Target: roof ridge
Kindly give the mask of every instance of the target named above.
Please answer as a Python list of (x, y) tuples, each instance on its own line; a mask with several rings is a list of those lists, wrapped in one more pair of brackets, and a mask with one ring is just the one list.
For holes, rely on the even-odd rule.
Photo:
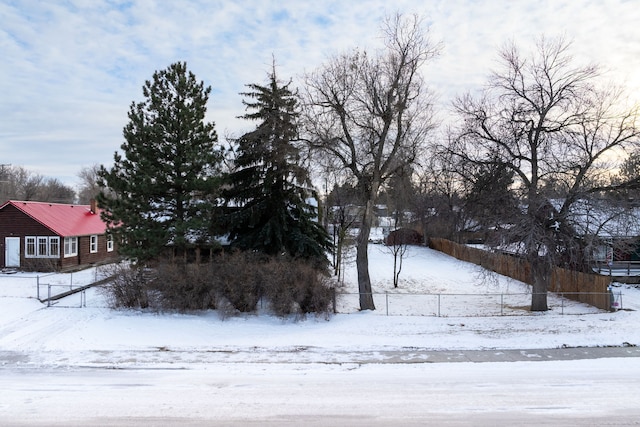
[(13, 203), (34, 204), (45, 204), (49, 205), (68, 206), (79, 206), (86, 207), (91, 205), (89, 204), (78, 204), (72, 203), (50, 202), (43, 201), (21, 200), (14, 200), (12, 199), (7, 201), (7, 203)]

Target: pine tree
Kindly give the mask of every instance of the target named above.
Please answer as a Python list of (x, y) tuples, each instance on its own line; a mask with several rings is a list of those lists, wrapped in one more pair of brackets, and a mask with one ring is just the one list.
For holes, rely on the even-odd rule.
[(155, 72), (152, 81), (147, 81), (143, 87), (144, 102), (132, 103), (128, 115), (130, 120), (123, 130), (125, 141), (121, 147), (124, 157), (117, 151), (114, 155), (114, 166), (109, 170), (102, 165), (98, 173), (102, 190), (98, 198), (105, 220), (112, 225), (122, 254), (141, 261), (155, 257), (170, 244), (180, 253), (194, 240), (207, 238), (207, 231), (211, 221), (213, 193), (220, 180), (216, 176), (222, 156), (217, 146), (217, 135), (213, 123), (205, 123), (206, 105), (211, 88), (196, 80), (195, 75), (187, 70), (186, 63), (174, 63), (164, 70)]
[(249, 120), (261, 121), (255, 129), (241, 136), (237, 141), (235, 171), (229, 174), (229, 188), (225, 195), (231, 208), (228, 218), (232, 245), (243, 250), (257, 250), (270, 255), (286, 253), (294, 257), (326, 261), (326, 251), (329, 247), (329, 236), (316, 219), (318, 210), (308, 202), (312, 194), (308, 170), (300, 164), (300, 149), (294, 144), (298, 134), (296, 122), (298, 117), (296, 96), (289, 88), (290, 83), (282, 85), (277, 79), (275, 69), (269, 75), (267, 86), (255, 84), (246, 85), (251, 90), (240, 94), (249, 99), (242, 102), (250, 112), (240, 117)]

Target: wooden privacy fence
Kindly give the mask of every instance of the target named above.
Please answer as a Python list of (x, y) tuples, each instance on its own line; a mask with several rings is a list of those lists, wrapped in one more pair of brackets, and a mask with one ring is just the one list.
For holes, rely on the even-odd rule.
[[(459, 259), (479, 265), (484, 268), (531, 285), (530, 264), (517, 256), (494, 253), (460, 244), (442, 238), (432, 238), (428, 241), (430, 247)], [(555, 267), (552, 272), (549, 291), (561, 294), (567, 298), (589, 304), (604, 310), (611, 310), (611, 296), (608, 288), (610, 284), (610, 277), (601, 275), (591, 274)]]

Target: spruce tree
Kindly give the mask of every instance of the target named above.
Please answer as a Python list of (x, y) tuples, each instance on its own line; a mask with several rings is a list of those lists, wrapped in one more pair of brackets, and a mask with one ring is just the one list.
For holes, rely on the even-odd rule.
[(298, 134), (296, 121), (298, 117), (296, 96), (289, 87), (291, 83), (281, 84), (278, 80), (274, 69), (269, 75), (267, 85), (251, 84), (247, 86), (251, 91), (240, 93), (247, 99), (242, 102), (250, 112), (240, 117), (245, 119), (259, 121), (257, 127), (236, 140), (237, 145), (234, 171), (228, 175), (229, 185), (225, 195), (231, 209), (228, 217), (232, 246), (245, 250), (255, 250), (271, 255), (286, 253), (294, 257), (326, 261), (326, 251), (329, 247), (329, 237), (317, 220), (317, 208), (308, 202), (313, 194), (308, 171), (301, 163), (299, 148), (295, 144)]
[(103, 210), (103, 218), (112, 226), (122, 254), (140, 261), (155, 258), (166, 246), (173, 246), (179, 254), (194, 240), (206, 239), (211, 220), (213, 194), (219, 181), (218, 175), (221, 153), (217, 146), (217, 136), (214, 124), (205, 122), (206, 105), (211, 88), (196, 80), (195, 74), (187, 70), (186, 63), (174, 63), (164, 70), (155, 72), (152, 81), (146, 81), (143, 87), (144, 102), (132, 103), (128, 114), (129, 120), (123, 131), (125, 141), (121, 147), (124, 156), (116, 151), (112, 169), (101, 167), (98, 173), (102, 190), (97, 199)]

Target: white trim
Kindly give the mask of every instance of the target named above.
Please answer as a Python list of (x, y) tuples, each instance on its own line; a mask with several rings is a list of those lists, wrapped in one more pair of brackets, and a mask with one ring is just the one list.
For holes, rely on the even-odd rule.
[(78, 237), (65, 237), (64, 240), (64, 258), (76, 256), (78, 255)]
[(37, 243), (36, 245), (37, 240), (36, 236), (25, 236), (25, 258), (36, 258), (37, 256)]
[(49, 237), (49, 256), (53, 258), (59, 258), (60, 254), (60, 238), (57, 236), (53, 236)]
[(113, 235), (111, 234), (107, 234), (106, 237), (106, 248), (107, 252), (112, 252), (114, 249), (114, 242)]
[(44, 236), (37, 236), (36, 241), (36, 256), (39, 257), (48, 257), (49, 255), (49, 250), (48, 237)]
[(98, 235), (91, 235), (90, 238), (90, 253), (97, 253), (98, 251)]

